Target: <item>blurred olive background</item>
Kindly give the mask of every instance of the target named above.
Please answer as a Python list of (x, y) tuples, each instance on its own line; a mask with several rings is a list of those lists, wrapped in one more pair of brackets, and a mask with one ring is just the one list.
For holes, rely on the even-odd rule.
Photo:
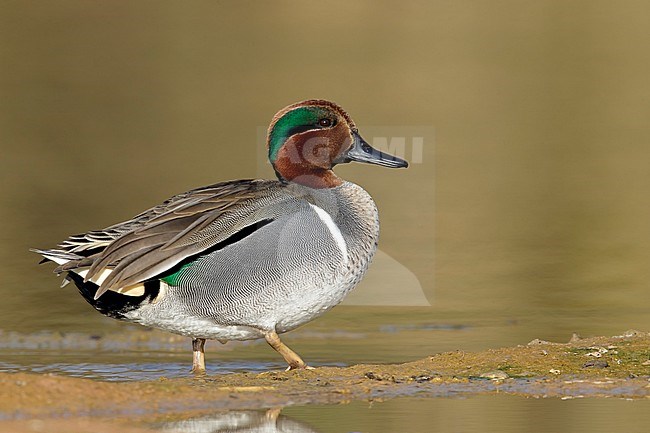
[[(418, 351), (401, 351), (401, 359), (437, 351), (520, 343), (536, 338), (567, 340), (571, 332), (612, 335), (629, 328), (650, 329), (650, 143), (650, 4), (643, 1), (431, 1), (415, 2), (347, 1), (309, 2), (287, 1), (0, 1), (0, 298), (0, 329), (20, 331), (121, 329), (122, 325), (92, 312), (71, 287), (61, 291), (49, 265), (40, 266), (28, 247), (52, 247), (69, 234), (109, 226), (186, 189), (225, 180), (273, 174), (259, 169), (260, 131), (280, 107), (305, 98), (326, 98), (340, 103), (361, 127), (427, 128), (421, 161), (402, 171), (350, 164), (337, 170), (346, 178), (362, 185), (376, 198), (382, 218), (381, 249), (417, 276), (431, 308), (342, 307), (304, 329), (353, 329), (364, 324), (418, 324), (429, 330), (411, 343)], [(370, 345), (378, 350), (364, 356), (382, 361), (381, 336)], [(464, 326), (485, 331), (449, 333)], [(412, 158), (408, 141), (405, 158)]]

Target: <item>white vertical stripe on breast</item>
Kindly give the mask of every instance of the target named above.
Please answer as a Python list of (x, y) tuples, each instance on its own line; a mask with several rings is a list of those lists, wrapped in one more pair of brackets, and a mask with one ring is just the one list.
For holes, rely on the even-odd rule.
[(347, 264), (348, 262), (348, 254), (347, 245), (340, 230), (335, 223), (330, 215), (323, 209), (317, 206), (310, 203), (310, 206), (314, 209), (321, 220), (326, 226), (329, 230), (332, 236), (340, 250), (342, 254), (344, 263)]

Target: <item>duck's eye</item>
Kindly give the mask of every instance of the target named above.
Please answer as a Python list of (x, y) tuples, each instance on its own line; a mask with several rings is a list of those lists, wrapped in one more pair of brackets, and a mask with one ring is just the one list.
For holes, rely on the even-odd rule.
[(324, 127), (328, 127), (332, 126), (332, 120), (328, 118), (323, 118), (319, 120), (319, 126)]

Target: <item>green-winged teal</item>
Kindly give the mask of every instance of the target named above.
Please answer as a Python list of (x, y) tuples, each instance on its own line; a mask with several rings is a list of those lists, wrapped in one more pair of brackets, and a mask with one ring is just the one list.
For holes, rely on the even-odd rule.
[(361, 138), (353, 121), (341, 107), (326, 100), (308, 100), (288, 106), (275, 115), (267, 132), (268, 156), (279, 180), (234, 180), (196, 189), (177, 195), (129, 220), (103, 229), (69, 237), (53, 250), (33, 250), (57, 264), (56, 273), (68, 272), (65, 280), (74, 282), (85, 299), (96, 309), (107, 316), (165, 330), (193, 338), (193, 372), (205, 371), (203, 346), (207, 338), (222, 341), (264, 338), (287, 361), (290, 369), (307, 367), (302, 359), (279, 340), (278, 334), (292, 330), (312, 320), (338, 304), (363, 277), (376, 250), (379, 233), (378, 211), (370, 195), (358, 185), (342, 180), (332, 170), (336, 164), (357, 161), (395, 168), (408, 166), (407, 162), (374, 149)]

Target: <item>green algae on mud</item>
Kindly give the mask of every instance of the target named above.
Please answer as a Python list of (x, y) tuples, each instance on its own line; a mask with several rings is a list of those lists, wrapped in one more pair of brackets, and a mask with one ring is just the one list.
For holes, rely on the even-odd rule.
[(320, 367), (315, 369), (284, 372), (240, 373), (182, 379), (164, 379), (153, 381), (113, 383), (59, 376), (24, 373), (0, 373), (0, 414), (3, 419), (69, 415), (104, 416), (210, 409), (242, 409), (316, 403), (336, 403), (358, 400), (384, 399), (402, 396), (437, 397), (464, 394), (507, 393), (537, 397), (563, 397), (604, 396), (634, 398), (647, 398), (650, 394), (650, 334), (630, 331), (618, 336), (581, 339), (575, 335), (569, 343), (554, 343), (536, 340), (524, 345), (472, 353), (459, 351), (438, 354), (417, 361), (400, 364), (373, 365), (363, 364), (346, 367)]

